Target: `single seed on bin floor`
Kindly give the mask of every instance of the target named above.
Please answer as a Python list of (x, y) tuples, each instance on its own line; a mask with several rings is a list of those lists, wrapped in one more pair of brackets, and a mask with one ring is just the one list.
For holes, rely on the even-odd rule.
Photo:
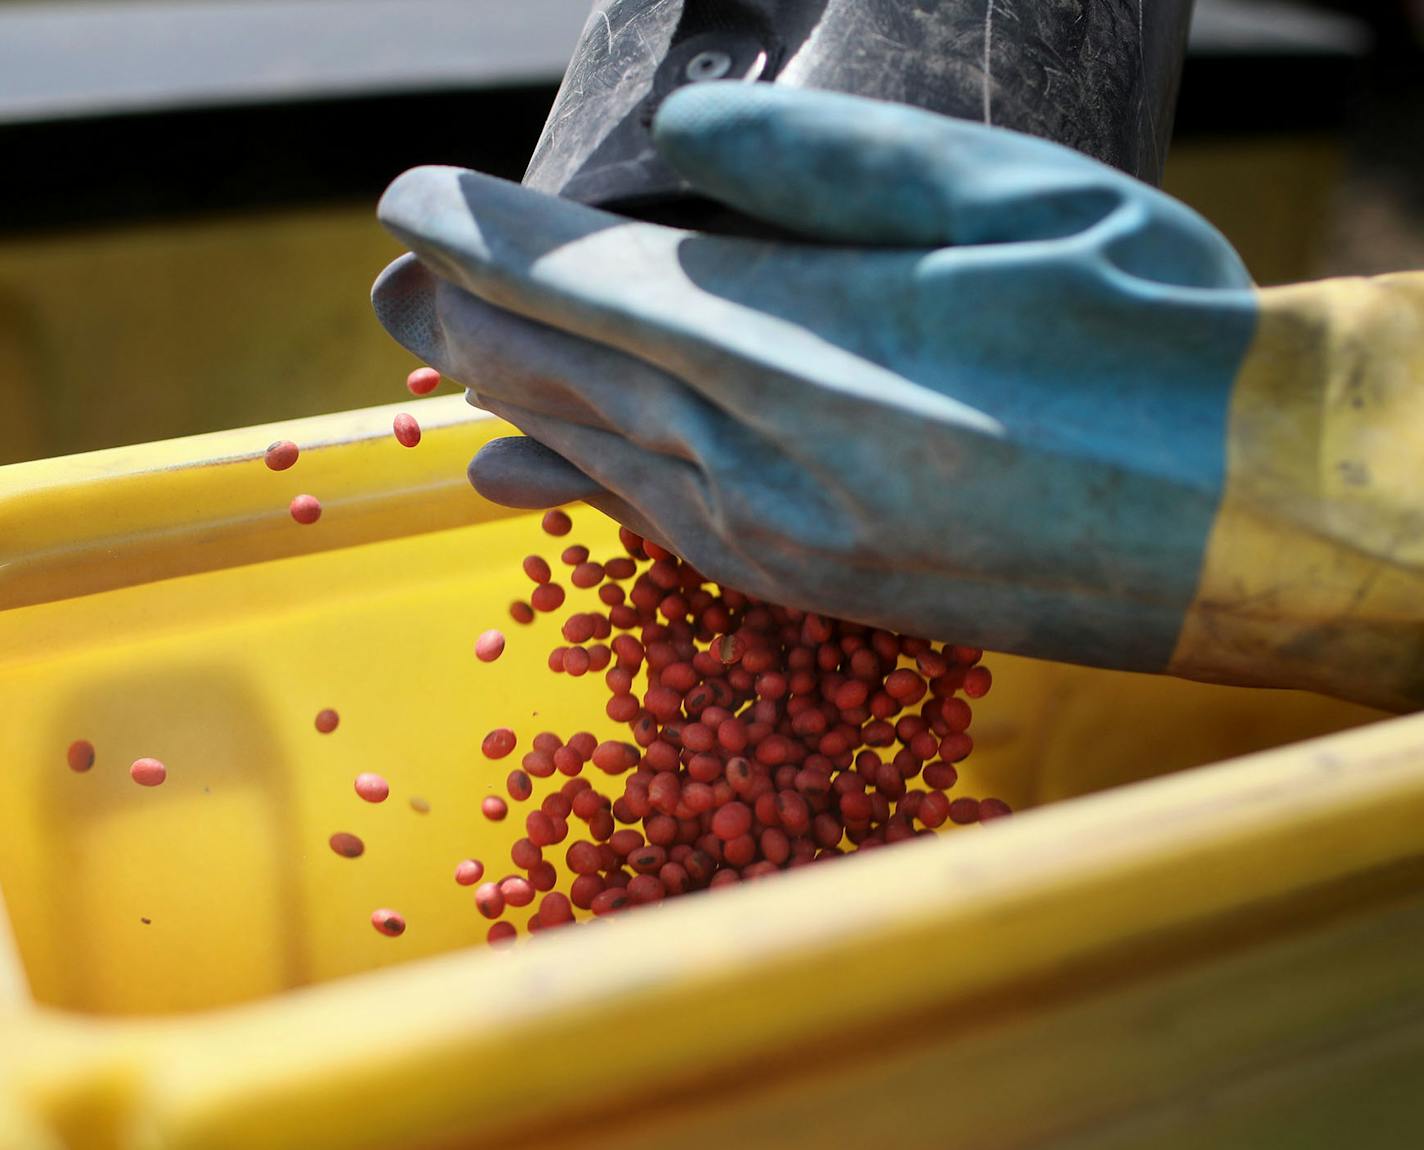
[(493, 946), (503, 945), (513, 942), (517, 937), (517, 929), (512, 923), (501, 921), (492, 924), (487, 933), (487, 942)]
[(524, 625), (532, 623), (535, 617), (534, 608), (527, 603), (522, 601), (515, 601), (510, 604), (509, 613), (512, 619), (517, 623)]
[(485, 872), (484, 863), (474, 859), (467, 859), (460, 862), (455, 869), (455, 879), (458, 884), (464, 886), (474, 885), (480, 881)]
[(418, 396), (428, 395), (438, 387), (441, 381), (441, 374), (431, 367), (422, 367), (414, 370), (408, 374), (406, 381), (407, 390), (413, 395)]
[(510, 772), (507, 778), (506, 788), (510, 798), (518, 802), (525, 802), (531, 797), (533, 789), (531, 778), (525, 771), (516, 769)]
[(320, 502), (315, 496), (308, 494), (300, 494), (293, 498), (289, 506), (290, 515), (298, 524), (309, 525), (314, 524), (320, 519), (322, 512), (322, 506)]
[(264, 456), (265, 465), (272, 471), (284, 471), (293, 466), (297, 461), (299, 454), (299, 448), (295, 443), (285, 440), (278, 440), (269, 445)]
[(393, 432), (396, 439), (402, 446), (409, 448), (417, 446), (421, 440), (421, 429), (417, 420), (407, 413), (399, 413), (393, 419)]
[(532, 582), (542, 585), (549, 583), (551, 576), (551, 570), (547, 561), (538, 555), (530, 555), (524, 559), (522, 565), (525, 573)]
[(330, 836), (329, 845), (333, 852), (345, 858), (358, 858), (364, 853), (364, 843), (359, 837), (353, 834), (344, 832), (337, 832)]
[(95, 749), (89, 740), (80, 739), (71, 743), (67, 749), (67, 760), (69, 768), (73, 771), (81, 773), (90, 770), (94, 764), (96, 756)]
[(552, 536), (563, 536), (568, 534), (572, 527), (572, 521), (568, 514), (555, 508), (545, 513), (542, 519), (541, 525), (544, 532)]
[(481, 809), (484, 817), (492, 821), (501, 821), (507, 816), (508, 806), (504, 799), (497, 796), (488, 796), (482, 800)]
[(389, 794), (389, 785), (386, 780), (376, 773), (362, 773), (357, 776), (354, 784), (355, 790), (359, 797), (368, 802), (377, 803), (385, 801)]
[(987, 821), (1012, 815), (1012, 809), (1009, 804), (1000, 799), (991, 797), (980, 800), (979, 809), (979, 821)]
[(575, 567), (587, 561), (590, 553), (587, 547), (580, 545), (572, 545), (564, 550), (561, 555), (561, 561), (568, 566)]
[(389, 937), (397, 937), (404, 933), (406, 926), (406, 922), (403, 916), (394, 910), (386, 909), (379, 909), (372, 913), (371, 920), (374, 928), (380, 933)]
[(431, 806), (428, 800), (420, 796), (411, 796), (408, 801), (410, 807), (415, 813), (422, 814), (427, 814), (431, 811)]
[(517, 743), (517, 737), (514, 732), (508, 728), (497, 728), (486, 735), (482, 743), (482, 753), (489, 759), (496, 760), (504, 758), (514, 750)]
[(505, 636), (498, 630), (493, 629), (483, 632), (478, 638), (475, 645), (475, 652), (479, 660), (483, 662), (492, 662), (498, 659), (504, 651), (505, 645)]
[(339, 714), (335, 709), (327, 708), (318, 712), (314, 721), (315, 729), (319, 732), (324, 734), (333, 732), (339, 724)]
[(151, 787), (158, 786), (164, 782), (167, 774), (165, 765), (159, 760), (145, 756), (134, 761), (129, 769), (132, 780), (142, 786)]

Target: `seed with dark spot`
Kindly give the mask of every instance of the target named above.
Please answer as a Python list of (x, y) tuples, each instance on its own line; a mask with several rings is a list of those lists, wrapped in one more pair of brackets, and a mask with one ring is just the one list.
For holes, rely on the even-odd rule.
[(382, 908), (372, 913), (371, 920), (374, 928), (380, 933), (389, 937), (396, 937), (404, 933), (406, 926), (405, 918), (396, 911)]
[(96, 754), (93, 745), (87, 740), (80, 739), (71, 743), (67, 750), (67, 761), (71, 770), (80, 773), (88, 771), (94, 765)]
[(354, 834), (343, 832), (337, 832), (330, 836), (329, 845), (336, 854), (346, 858), (358, 858), (364, 853), (364, 841)]
[(288, 469), (294, 465), (299, 455), (299, 447), (291, 441), (280, 440), (270, 444), (265, 453), (264, 460), (265, 464), (270, 470), (280, 472)]

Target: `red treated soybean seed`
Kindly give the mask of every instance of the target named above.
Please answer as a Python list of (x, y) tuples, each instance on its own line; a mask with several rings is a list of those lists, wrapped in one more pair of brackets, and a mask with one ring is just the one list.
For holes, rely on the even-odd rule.
[(555, 537), (567, 535), (572, 528), (572, 521), (568, 514), (555, 508), (545, 513), (541, 522), (542, 531)]
[(514, 770), (509, 773), (506, 783), (506, 788), (510, 798), (517, 802), (527, 801), (532, 795), (533, 789), (532, 781), (529, 775), (523, 770)]
[(421, 429), (417, 420), (407, 413), (399, 413), (393, 418), (393, 432), (396, 439), (402, 446), (409, 448), (417, 446), (421, 440)]
[(991, 797), (980, 800), (979, 809), (979, 818), (981, 822), (1005, 817), (1012, 814), (1012, 809), (1009, 804), (1001, 799)]
[(314, 722), (315, 729), (320, 733), (325, 734), (330, 733), (336, 729), (340, 720), (339, 714), (335, 709), (327, 708), (317, 712)]
[(565, 591), (561, 585), (553, 583), (545, 583), (536, 587), (530, 597), (530, 603), (536, 611), (547, 613), (558, 609), (563, 603), (565, 599)]
[(595, 587), (603, 580), (604, 570), (602, 564), (590, 562), (584, 562), (576, 566), (570, 576), (570, 582), (576, 587), (583, 589)]
[(561, 555), (561, 560), (565, 565), (576, 567), (589, 559), (589, 549), (581, 545), (574, 545), (565, 549)]
[(398, 937), (406, 931), (406, 921), (404, 916), (394, 910), (383, 908), (372, 912), (371, 921), (377, 932), (388, 937)]
[(438, 387), (441, 381), (441, 374), (431, 367), (422, 367), (414, 370), (408, 374), (406, 381), (406, 388), (413, 396), (424, 396), (430, 394)]
[(505, 911), (506, 902), (499, 883), (487, 882), (477, 887), (474, 896), (476, 907), (483, 916), (489, 919), (496, 919)]
[(378, 803), (385, 801), (389, 794), (389, 785), (385, 779), (376, 773), (362, 773), (357, 776), (354, 783), (354, 788), (358, 796), (367, 802)]
[(329, 845), (333, 852), (342, 857), (349, 858), (356, 858), (361, 856), (365, 849), (364, 842), (356, 835), (345, 832), (337, 832), (330, 836)]
[(484, 863), (474, 859), (467, 859), (460, 862), (455, 869), (455, 881), (462, 886), (470, 886), (480, 882), (485, 872)]
[(612, 580), (623, 580), (633, 577), (636, 573), (636, 564), (631, 557), (623, 556), (618, 556), (607, 561), (604, 566), (606, 577)]
[(131, 764), (130, 771), (131, 778), (141, 786), (152, 787), (160, 785), (165, 781), (167, 773), (165, 765), (155, 758), (145, 757), (136, 760)]
[(511, 923), (504, 921), (492, 923), (487, 933), (487, 942), (492, 946), (512, 943), (517, 937), (517, 928)]
[(526, 870), (531, 869), (543, 860), (542, 849), (526, 837), (516, 841), (510, 851), (510, 856), (516, 867)]
[(549, 583), (552, 574), (548, 562), (542, 557), (535, 555), (530, 555), (523, 560), (522, 567), (527, 577), (535, 583), (540, 585)]
[(975, 699), (980, 698), (987, 694), (992, 684), (992, 676), (988, 668), (981, 665), (972, 666), (964, 675), (963, 692), (966, 697)]
[(289, 506), (290, 515), (298, 524), (309, 525), (316, 523), (322, 515), (322, 505), (318, 498), (309, 494), (300, 494), (293, 498)]
[(264, 461), (267, 468), (278, 472), (287, 470), (297, 462), (299, 455), (299, 448), (295, 443), (285, 440), (278, 440), (269, 445), (264, 456)]
[(516, 601), (510, 604), (509, 613), (512, 619), (518, 624), (525, 625), (532, 623), (535, 617), (534, 608), (529, 604), (522, 601)]
[(572, 905), (569, 897), (557, 892), (551, 892), (540, 898), (539, 917), (543, 927), (552, 927), (572, 922), (574, 918)]
[(66, 755), (69, 768), (73, 771), (80, 773), (86, 772), (93, 767), (96, 757), (95, 749), (92, 743), (87, 740), (81, 739), (71, 743), (67, 749)]
[(517, 745), (517, 737), (514, 731), (508, 728), (498, 728), (489, 732), (482, 741), (482, 752), (485, 757), (494, 760), (502, 759), (511, 753)]
[(475, 652), (478, 659), (483, 662), (492, 662), (498, 659), (504, 651), (506, 640), (502, 632), (493, 629), (483, 632), (477, 639), (475, 645)]
[(501, 821), (505, 819), (508, 813), (508, 806), (504, 799), (497, 796), (487, 796), (482, 800), (481, 811), (485, 818), (491, 821)]

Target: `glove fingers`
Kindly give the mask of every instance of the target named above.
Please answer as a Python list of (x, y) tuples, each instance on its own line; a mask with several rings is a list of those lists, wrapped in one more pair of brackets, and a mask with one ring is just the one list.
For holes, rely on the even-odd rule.
[[(978, 413), (951, 398), (930, 393), (878, 365), (889, 352), (858, 345), (896, 339), (897, 326), (860, 321), (913, 306), (916, 253), (873, 253), (716, 239), (623, 220), (485, 176), (450, 168), (420, 168), (400, 176), (381, 200), (381, 218), (433, 272), (480, 299), (535, 322), (541, 335), (554, 328), (624, 355), (607, 360), (613, 380), (635, 359), (687, 384), (705, 399), (773, 439), (797, 438), (804, 429), (804, 410), (766, 401), (769, 393), (816, 390), (823, 422), (842, 409), (854, 418), (864, 402), (911, 405), (956, 423), (984, 424)], [(833, 281), (845, 305), (824, 316), (815, 308), (817, 285)], [(595, 371), (570, 369), (565, 374), (586, 404)], [(580, 342), (563, 357), (593, 363), (599, 357)], [(731, 361), (761, 365), (754, 374), (728, 367)], [(430, 320), (407, 326), (432, 331)], [(639, 424), (618, 420), (621, 432)]]
[(567, 460), (533, 438), (518, 435), (488, 442), (470, 462), (468, 472), (471, 483), (482, 496), (501, 505), (529, 509), (541, 509), (581, 501), (587, 503), (640, 535), (666, 546), (659, 533), (636, 508), (599, 485)]
[(464, 385), (473, 404), (475, 393), (512, 399), (531, 407), (558, 410), (564, 417), (595, 426), (608, 426), (607, 421), (583, 401), (580, 395), (541, 365), (549, 348), (578, 342), (586, 362), (617, 355), (484, 303), (437, 277), (410, 253), (385, 268), (373, 287), (372, 300), (379, 321), (398, 342), (449, 379)]
[(500, 505), (524, 509), (542, 509), (587, 499), (604, 491), (597, 483), (574, 465), (540, 442), (526, 437), (505, 437), (488, 441), (471, 461), (466, 472), (471, 484), (481, 496)]
[[(699, 473), (687, 462), (644, 450), (615, 433), (575, 424), (506, 402), (490, 400), (487, 408), (526, 433), (599, 488), (640, 509), (655, 524), (679, 516), (697, 515), (704, 502)], [(506, 474), (517, 474), (515, 468), (536, 457), (532, 453), (523, 459), (511, 453), (509, 462), (482, 460), (483, 452), (476, 456), (471, 479), (482, 493), (500, 471), (486, 472), (486, 467), (496, 463)], [(573, 480), (572, 473), (562, 472), (561, 482)], [(590, 489), (581, 499), (597, 493)]]
[[(493, 403), (491, 409), (568, 461), (598, 484), (604, 493), (594, 493), (584, 499), (640, 534), (683, 556), (710, 576), (755, 593), (765, 593), (767, 579), (758, 571), (746, 568), (737, 549), (728, 545), (717, 525), (721, 521), (700, 473), (686, 462), (642, 450), (617, 436), (507, 404)], [(478, 487), (485, 485), (484, 465), (479, 455), (471, 466)]]
[(450, 362), (449, 376), (463, 382), (484, 407), (488, 401), (503, 401), (570, 422), (617, 433), (647, 450), (691, 460), (704, 459), (708, 444), (728, 430), (726, 415), (675, 378), (637, 358), (525, 318), (485, 302), (458, 287), (437, 281), (437, 324), (444, 341), (435, 366)]
[(706, 83), (680, 89), (663, 104), (654, 123), (654, 140), (661, 155), (700, 192), (750, 215), (819, 239), (854, 243), (926, 246), (997, 243), (1055, 238), (1079, 232), (1114, 210), (1134, 180), (1077, 152), (1031, 136), (891, 104), (836, 93), (737, 83)]

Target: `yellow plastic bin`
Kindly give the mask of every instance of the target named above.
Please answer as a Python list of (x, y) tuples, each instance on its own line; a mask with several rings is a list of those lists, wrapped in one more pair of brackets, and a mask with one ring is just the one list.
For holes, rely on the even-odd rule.
[[(426, 430), (416, 451), (395, 444), (389, 408), (0, 468), (0, 743), (6, 815), (0, 845), (0, 1146), (3, 1150), (432, 1147), (1095, 1147), (1409, 1147), (1424, 1133), (1424, 717), (1395, 719), (1306, 695), (1233, 690), (994, 657), (995, 691), (978, 705), (964, 788), (999, 793), (1024, 809), (1015, 817), (490, 951), (469, 890), (453, 883), (454, 863), (473, 855), (498, 868), (520, 822), (487, 823), (477, 808), (506, 772), (477, 753), (490, 727), (606, 730), (599, 683), (552, 676), (543, 665), (554, 624), (508, 625), (522, 554), (547, 547), (534, 518), (484, 504), (464, 482), (465, 460), (500, 427), (450, 397), (409, 403)], [(615, 546), (613, 525), (575, 509), (576, 536), (599, 552)], [(296, 469), (270, 473), (261, 452), (279, 436), (303, 445)], [(142, 754), (168, 763), (164, 787), (134, 787), (126, 766)], [(511, 638), (498, 664), (474, 659), (473, 637), (495, 624)], [(387, 803), (361, 803), (351, 780), (371, 768), (392, 782)], [(324, 499), (321, 522), (301, 528), (285, 509), (300, 490)], [(378, 906), (401, 909), (410, 928), (394, 940), (370, 929)], [(92, 771), (70, 772), (64, 750), (80, 737), (97, 747)], [(344, 829), (366, 840), (361, 859), (336, 857), (326, 838)], [(324, 706), (342, 715), (330, 735), (312, 726)]]

